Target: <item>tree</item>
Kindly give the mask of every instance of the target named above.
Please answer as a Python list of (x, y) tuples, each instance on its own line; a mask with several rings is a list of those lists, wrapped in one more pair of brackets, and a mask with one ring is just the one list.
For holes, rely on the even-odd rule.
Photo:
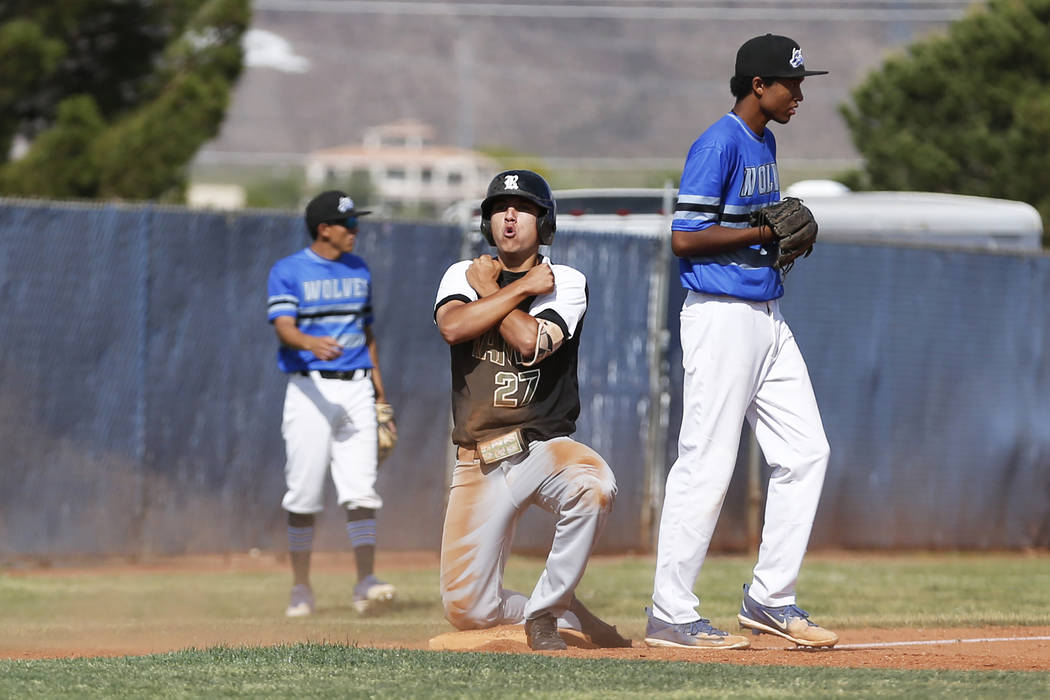
[(840, 107), (855, 145), (866, 161), (863, 173), (853, 173), (852, 183), (879, 189), (937, 191), (1015, 199), (1028, 202), (1039, 210), (1044, 222), (1044, 240), (1050, 243), (1050, 0), (990, 0), (949, 26), (947, 33), (912, 45), (905, 54), (888, 60), (852, 93), (853, 104)]
[[(13, 0), (0, 4), (0, 194), (63, 197), (182, 200), (188, 163), (203, 143), (215, 136), (226, 112), (231, 89), (242, 69), (241, 37), (250, 20), (250, 0), (82, 0), (76, 3), (40, 3), (33, 0)], [(30, 144), (23, 156), (11, 161), (12, 145), (19, 141)]]
[(273, 173), (251, 179), (245, 183), (245, 205), (250, 208), (282, 209), (296, 211), (301, 210), (304, 204), (305, 193), (303, 172), (299, 169)]

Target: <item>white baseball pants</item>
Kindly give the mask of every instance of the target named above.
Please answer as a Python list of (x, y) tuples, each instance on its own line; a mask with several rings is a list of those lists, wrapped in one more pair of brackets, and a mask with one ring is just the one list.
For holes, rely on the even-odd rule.
[(287, 489), (281, 506), (291, 513), (310, 514), (322, 511), (325, 482), (330, 469), (339, 504), (347, 508), (381, 508), (383, 502), (375, 490), (377, 463), (377, 429), (374, 386), (368, 377), (355, 380), (325, 379), (314, 372), (307, 376), (290, 373), (285, 397), (282, 429), (287, 455), (285, 470)]
[[(440, 587), (446, 617), (457, 629), (473, 629), (518, 623), (547, 611), (560, 618), (560, 625), (579, 629), (579, 620), (567, 610), (612, 506), (616, 491), (615, 477), (605, 461), (592, 449), (565, 436), (531, 443), (528, 455), (509, 459), (485, 471), (477, 461), (456, 461), (442, 536)], [(533, 503), (557, 516), (554, 538), (545, 568), (530, 597), (502, 586), (503, 574), (518, 518)]]
[(764, 456), (771, 469), (760, 549), (749, 593), (760, 604), (778, 606), (795, 603), (795, 587), (814, 521), (830, 451), (804, 359), (776, 301), (757, 302), (689, 292), (681, 312), (681, 333), (685, 374), (683, 416), (679, 440), (679, 455), (668, 475), (659, 533), (653, 600), (654, 615), (675, 624), (696, 621), (699, 601), (692, 588), (699, 576), (736, 462), (743, 420), (751, 423)]

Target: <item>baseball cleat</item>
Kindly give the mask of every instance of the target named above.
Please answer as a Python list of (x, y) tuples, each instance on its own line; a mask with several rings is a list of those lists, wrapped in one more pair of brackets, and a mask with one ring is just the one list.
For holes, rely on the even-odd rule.
[(620, 635), (616, 627), (605, 622), (592, 613), (579, 599), (573, 596), (569, 609), (579, 619), (582, 633), (588, 637), (590, 641), (600, 648), (628, 648), (632, 646), (631, 640)]
[(290, 595), (290, 601), (285, 613), (287, 617), (301, 617), (311, 615), (314, 611), (314, 597), (310, 586), (305, 584), (297, 584), (292, 587)]
[(748, 592), (749, 586), (745, 584), (743, 601), (738, 620), (741, 627), (751, 629), (754, 634), (769, 633), (785, 638), (799, 646), (812, 647), (832, 647), (838, 642), (838, 635), (810, 621), (808, 613), (793, 604), (775, 607), (762, 605), (750, 597)]
[(542, 651), (558, 651), (567, 649), (567, 645), (557, 631), (557, 621), (551, 613), (547, 612), (536, 617), (525, 621), (524, 626), (527, 641), (530, 649)]
[(709, 620), (701, 618), (693, 622), (676, 624), (663, 621), (655, 617), (650, 608), (646, 608), (648, 619), (644, 641), (647, 646), (705, 649), (746, 649), (751, 645), (745, 636), (733, 635), (712, 626)]
[(353, 597), (353, 607), (359, 613), (365, 613), (393, 600), (396, 594), (396, 589), (393, 585), (381, 581), (373, 574), (361, 580), (355, 585)]

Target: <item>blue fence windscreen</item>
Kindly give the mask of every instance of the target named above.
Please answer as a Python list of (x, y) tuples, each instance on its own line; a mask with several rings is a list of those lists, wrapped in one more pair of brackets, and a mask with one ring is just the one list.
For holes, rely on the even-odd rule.
[[(276, 339), (265, 317), (265, 284), (272, 263), (309, 243), (300, 215), (269, 212), (213, 213), (172, 208), (10, 201), (0, 202), (0, 285), (6, 305), (0, 321), (0, 556), (172, 553), (284, 548), (282, 408), (285, 380), (275, 365)], [(826, 242), (789, 273), (783, 308), (809, 366), (833, 454), (811, 546), (980, 548), (1049, 546), (1050, 538), (1050, 257)], [(673, 271), (653, 273), (664, 241), (648, 237), (559, 231), (550, 256), (585, 272), (591, 292), (579, 359), (582, 413), (576, 438), (594, 447), (614, 467), (620, 492), (599, 549), (606, 551), (644, 550), (645, 466), (648, 452), (658, 449), (668, 468), (674, 461), (681, 408), (681, 358), (677, 316), (683, 295)], [(397, 410), (401, 441), (380, 472), (379, 546), (391, 549), (438, 549), (449, 465), (449, 356), (431, 315), (439, 278), (452, 261), (491, 250), (448, 225), (363, 219), (357, 252), (369, 262), (375, 281), (376, 332), (387, 393)], [(671, 397), (669, 423), (658, 444), (650, 445), (649, 304), (657, 285), (667, 285), (666, 326), (670, 339), (662, 365)], [(744, 546), (746, 469), (737, 469), (715, 538), (715, 547)], [(524, 549), (544, 549), (554, 518), (533, 508), (520, 525), (517, 540)], [(346, 547), (341, 517), (333, 506), (319, 521), (317, 547)]]

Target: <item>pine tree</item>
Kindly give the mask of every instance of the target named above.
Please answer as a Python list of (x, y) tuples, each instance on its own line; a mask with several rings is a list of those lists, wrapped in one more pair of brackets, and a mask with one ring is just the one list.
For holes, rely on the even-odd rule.
[(866, 160), (864, 171), (851, 184), (877, 189), (939, 191), (1028, 201), (1039, 210), (1044, 222), (1045, 241), (1050, 234), (1050, 0), (990, 0), (951, 25), (945, 34), (913, 44), (905, 54), (888, 60), (853, 92), (853, 104), (841, 107), (855, 145)]
[[(0, 4), (0, 194), (52, 197), (182, 200), (187, 166), (201, 145), (216, 135), (227, 109), (231, 89), (242, 69), (241, 37), (250, 21), (250, 0), (81, 0), (75, 3), (44, 3), (14, 0)], [(9, 158), (16, 139), (29, 144), (27, 152), (15, 159)]]

